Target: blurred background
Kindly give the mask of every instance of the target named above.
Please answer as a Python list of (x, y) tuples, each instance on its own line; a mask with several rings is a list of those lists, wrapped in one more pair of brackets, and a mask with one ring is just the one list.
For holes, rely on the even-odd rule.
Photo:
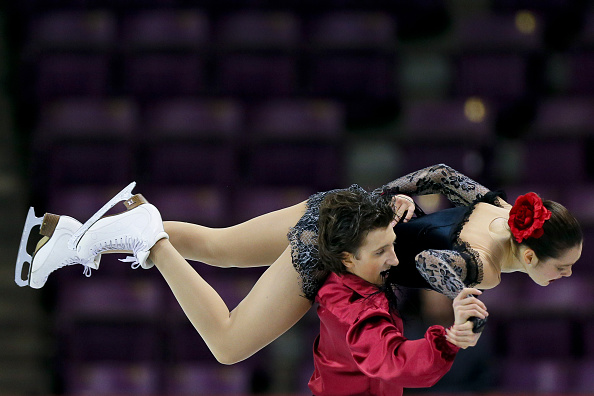
[[(356, 184), (372, 189), (411, 171), (442, 161), (493, 189), (506, 189), (510, 201), (530, 190), (567, 205), (582, 222), (585, 235), (584, 253), (572, 276), (543, 289), (521, 274), (505, 274), (500, 286), (483, 294), (492, 315), (478, 347), (461, 352), (452, 370), (437, 386), (423, 392), (594, 393), (594, 270), (592, 266), (594, 231), (594, 130), (594, 6), (586, 0), (284, 0), (20, 0), (5, 4), (0, 14), (0, 217), (0, 394), (308, 394), (307, 382), (313, 370), (311, 347), (319, 328), (315, 309), (277, 341), (240, 364), (224, 366), (217, 363), (185, 317), (157, 271), (134, 271), (113, 257), (104, 257), (100, 269), (88, 280), (77, 265), (53, 273), (44, 289), (18, 288), (13, 282), (14, 264), (27, 208), (33, 204), (39, 217), (45, 212), (71, 215), (83, 222), (132, 179), (165, 218), (222, 227), (301, 201), (314, 192)], [(451, 323), (449, 302), (433, 292), (403, 291), (407, 337), (420, 337), (429, 324)], [(217, 269), (195, 262), (195, 268), (218, 290), (231, 308), (244, 297), (262, 270)], [(429, 212), (447, 204), (441, 198), (429, 197), (417, 200)]]

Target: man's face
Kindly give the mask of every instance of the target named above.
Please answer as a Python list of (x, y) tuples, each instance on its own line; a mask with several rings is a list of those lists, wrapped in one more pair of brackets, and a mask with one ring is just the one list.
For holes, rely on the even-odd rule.
[(355, 255), (347, 253), (348, 258), (344, 261), (348, 271), (356, 275), (369, 282), (379, 286), (383, 284), (385, 272), (399, 263), (394, 250), (394, 243), (396, 238), (392, 225), (385, 228), (380, 228), (370, 231), (364, 239), (361, 246)]

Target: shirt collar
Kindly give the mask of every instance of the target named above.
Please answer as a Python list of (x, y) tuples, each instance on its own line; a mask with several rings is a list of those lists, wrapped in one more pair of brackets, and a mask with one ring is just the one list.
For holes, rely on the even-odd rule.
[(363, 279), (356, 275), (347, 272), (339, 275), (334, 273), (330, 274), (330, 277), (334, 277), (333, 281), (340, 283), (357, 293), (363, 296), (367, 296), (375, 293), (380, 289), (375, 285)]

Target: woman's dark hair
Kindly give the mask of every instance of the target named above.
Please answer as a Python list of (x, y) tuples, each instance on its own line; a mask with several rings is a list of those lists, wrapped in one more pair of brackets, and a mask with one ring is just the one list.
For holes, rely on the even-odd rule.
[(339, 274), (345, 273), (346, 269), (342, 262), (344, 251), (356, 255), (364, 239), (369, 232), (375, 229), (388, 227), (395, 217), (389, 198), (382, 196), (368, 193), (363, 190), (352, 190), (348, 189), (330, 193), (325, 196), (319, 208), (319, 218), (318, 247), (321, 269)]
[(546, 220), (543, 225), (544, 234), (539, 238), (528, 238), (522, 242), (524, 244), (535, 252), (536, 256), (541, 260), (560, 257), (566, 250), (577, 246), (583, 242), (583, 234), (579, 223), (575, 217), (562, 205), (556, 202), (548, 200), (543, 200), (543, 204), (551, 213), (550, 219)]

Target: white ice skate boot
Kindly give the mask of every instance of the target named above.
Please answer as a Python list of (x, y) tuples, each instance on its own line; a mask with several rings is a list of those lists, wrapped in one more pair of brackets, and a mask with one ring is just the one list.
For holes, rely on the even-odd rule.
[(123, 202), (127, 210), (116, 215), (103, 217), (94, 222), (81, 236), (76, 248), (79, 255), (83, 260), (91, 260), (98, 255), (104, 253), (133, 253), (134, 257), (128, 257), (120, 261), (133, 263), (132, 268), (141, 267), (147, 269), (152, 267), (153, 263), (147, 261), (151, 249), (158, 240), (169, 237), (164, 230), (161, 216), (158, 210), (141, 195), (136, 194)]
[[(43, 218), (36, 218), (33, 208), (30, 208), (22, 235), (15, 271), (15, 282), (21, 287), (26, 285), (38, 289), (44, 286), (49, 275), (55, 270), (68, 265), (80, 264), (84, 266), (84, 275), (91, 276), (91, 269), (98, 269), (100, 261), (100, 256), (96, 256), (89, 259), (82, 260), (75, 251), (68, 249), (67, 244), (74, 232), (80, 228), (81, 223), (70, 217), (46, 213)], [(27, 243), (33, 227), (41, 225), (39, 233), (42, 237), (38, 243), (32, 255), (27, 252)], [(29, 263), (29, 270), (27, 279), (23, 279), (23, 267), (25, 263)]]

